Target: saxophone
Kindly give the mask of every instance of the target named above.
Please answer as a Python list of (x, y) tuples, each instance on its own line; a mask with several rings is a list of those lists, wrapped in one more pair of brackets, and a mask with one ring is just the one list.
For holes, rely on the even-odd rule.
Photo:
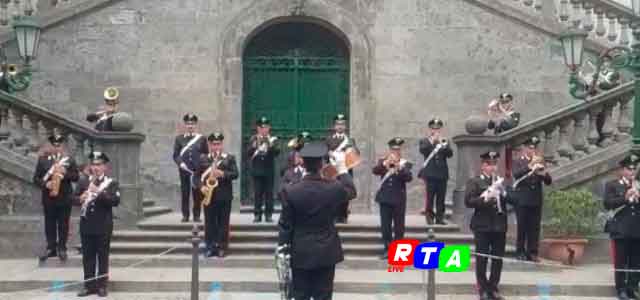
[(213, 194), (215, 189), (218, 185), (218, 180), (215, 175), (219, 169), (218, 168), (219, 161), (217, 157), (213, 162), (211, 166), (205, 172), (202, 179), (203, 183), (202, 188), (201, 186), (201, 191), (203, 195), (202, 206), (209, 206), (213, 200)]
[(53, 198), (57, 197), (59, 195), (61, 183), (64, 176), (64, 168), (68, 166), (67, 158), (63, 158), (58, 160), (54, 164), (54, 171), (52, 175), (50, 180), (51, 184), (51, 188), (49, 192), (49, 196)]

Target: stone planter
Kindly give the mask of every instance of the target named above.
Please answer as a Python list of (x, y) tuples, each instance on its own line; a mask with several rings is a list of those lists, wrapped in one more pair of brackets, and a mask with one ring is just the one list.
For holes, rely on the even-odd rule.
[(583, 239), (571, 239), (551, 238), (541, 239), (540, 246), (540, 253), (542, 257), (556, 261), (559, 261), (567, 265), (572, 265), (580, 263), (584, 254), (584, 249), (589, 240)]

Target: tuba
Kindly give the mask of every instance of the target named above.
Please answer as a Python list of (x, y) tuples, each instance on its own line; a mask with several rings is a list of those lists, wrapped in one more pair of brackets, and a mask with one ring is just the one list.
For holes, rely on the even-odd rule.
[(217, 158), (212, 164), (210, 168), (204, 173), (203, 184), (201, 188), (201, 191), (203, 195), (202, 204), (204, 206), (209, 206), (213, 199), (213, 193), (215, 189), (218, 185), (218, 180), (215, 176), (216, 171), (218, 170), (217, 166), (219, 162)]

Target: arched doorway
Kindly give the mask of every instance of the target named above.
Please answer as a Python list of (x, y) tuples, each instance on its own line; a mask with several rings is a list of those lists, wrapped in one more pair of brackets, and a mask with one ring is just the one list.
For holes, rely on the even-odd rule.
[(249, 38), (243, 54), (242, 148), (243, 158), (242, 163), (241, 198), (244, 204), (252, 203), (250, 192), (251, 188), (248, 176), (248, 160), (246, 148), (249, 139), (255, 130), (255, 120), (262, 115), (269, 117), (272, 123), (272, 133), (279, 137), (280, 156), (276, 164), (275, 189), (279, 187), (280, 172), (286, 165), (287, 141), (302, 131), (309, 131), (314, 138), (324, 138), (327, 134), (333, 118), (338, 113), (349, 114), (349, 47), (344, 37), (335, 31), (315, 22), (283, 21), (262, 28)]

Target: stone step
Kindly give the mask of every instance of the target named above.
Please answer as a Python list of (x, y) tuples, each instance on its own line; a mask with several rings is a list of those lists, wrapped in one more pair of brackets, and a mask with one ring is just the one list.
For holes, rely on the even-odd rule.
[[(333, 293), (332, 300), (384, 300), (388, 299), (399, 300), (422, 300), (426, 299), (425, 295), (421, 293), (395, 293), (392, 291), (387, 291), (380, 294), (346, 293)], [(242, 291), (238, 292), (220, 292), (215, 288), (219, 285), (213, 284), (210, 289), (199, 293), (200, 299), (240, 299), (281, 300), (281, 294), (273, 292), (269, 293), (265, 292), (255, 293), (251, 293)], [(189, 298), (189, 292), (165, 292), (161, 295), (153, 292), (148, 293), (134, 292), (110, 292), (107, 299), (112, 300), (183, 300)], [(478, 295), (442, 294), (437, 293), (437, 300), (477, 300)], [(556, 300), (610, 300), (610, 297), (595, 297), (561, 296), (553, 298)], [(40, 293), (29, 293), (29, 299), (34, 300), (52, 300), (51, 293), (45, 292)], [(76, 299), (76, 292), (56, 292), (57, 299)], [(533, 296), (519, 296), (516, 300), (539, 300), (542, 298), (538, 295)], [(0, 299), (3, 299), (2, 294), (0, 291)]]
[(150, 207), (155, 205), (155, 201), (154, 201), (150, 199), (144, 199), (143, 202), (143, 207)]
[[(254, 205), (252, 204), (242, 204), (240, 207), (240, 213), (244, 213), (253, 214), (255, 210), (254, 209)], [(454, 205), (452, 201), (445, 201), (445, 205), (446, 209), (445, 213), (447, 217), (451, 216), (452, 211), (451, 209)], [(280, 213), (281, 211), (281, 205), (274, 205), (274, 213)]]
[(145, 218), (171, 213), (172, 209), (169, 208), (164, 206), (149, 206), (147, 207), (143, 207), (143, 214)]
[[(153, 231), (131, 230), (121, 230), (113, 232), (112, 242), (180, 242), (185, 241), (191, 238), (191, 233), (187, 231)], [(230, 235), (231, 243), (258, 242), (267, 242), (276, 243), (278, 235), (277, 231), (232, 231)], [(382, 235), (378, 232), (341, 232), (340, 236), (345, 243), (379, 243)], [(472, 243), (473, 239), (473, 234), (451, 233), (437, 233), (435, 240), (448, 243)], [(420, 233), (410, 232), (405, 235), (405, 238), (412, 239), (417, 239), (423, 241), (427, 241), (427, 233)], [(200, 237), (204, 236), (201, 232)]]
[[(151, 255), (161, 253), (170, 249), (175, 248), (169, 253), (176, 254), (191, 254), (193, 250), (192, 245), (188, 241), (182, 242), (111, 242), (111, 254), (146, 254)], [(252, 243), (230, 243), (229, 250), (232, 254), (247, 255), (255, 255), (257, 254), (270, 255), (274, 253), (276, 247), (276, 243), (268, 242), (256, 242)], [(362, 256), (367, 256), (374, 257), (380, 255), (384, 249), (382, 243), (352, 244), (347, 243), (342, 245), (345, 255)], [(506, 247), (508, 252), (514, 252), (515, 248), (510, 245)], [(205, 246), (201, 244), (200, 246), (201, 250)], [(472, 252), (474, 248), (472, 245)]]
[[(508, 296), (540, 295), (541, 290), (548, 290), (548, 295), (557, 296), (579, 296), (602, 297), (613, 296), (612, 275), (609, 271), (610, 265), (590, 267), (575, 270), (564, 270), (552, 272), (503, 272), (500, 287), (502, 294)], [(427, 272), (408, 269), (401, 273), (390, 273), (385, 269), (368, 271), (344, 269), (338, 268), (336, 272), (334, 289), (336, 293), (353, 293), (375, 295), (387, 293), (400, 294), (420, 293), (424, 290)], [(191, 274), (191, 268), (124, 268), (112, 267), (110, 271), (110, 292), (117, 292), (155, 293), (178, 292), (188, 294), (191, 283), (189, 279)], [(200, 279), (199, 288), (201, 292), (211, 291), (214, 286), (221, 292), (278, 293), (278, 277), (275, 269), (235, 268), (201, 268), (199, 273)], [(74, 291), (80, 289), (82, 273), (80, 268), (40, 268), (29, 272), (19, 273), (8, 272), (0, 275), (0, 291), (7, 293), (46, 288), (51, 288), (53, 281), (58, 285), (73, 284), (61, 290)], [(438, 294), (465, 295), (475, 295), (475, 273), (471, 270), (463, 272), (449, 273), (435, 271)], [(19, 299), (21, 295), (15, 294), (9, 299)]]
[[(183, 254), (169, 254), (158, 257), (153, 257), (153, 255), (127, 254), (110, 254), (110, 267), (123, 268), (133, 265), (137, 268), (183, 268), (192, 265), (192, 256)], [(198, 264), (200, 268), (246, 268), (267, 269), (275, 267), (274, 256), (265, 254), (246, 255), (236, 254), (231, 254), (221, 259), (216, 257), (210, 258), (200, 255)], [(344, 261), (337, 265), (338, 269), (384, 270), (388, 267), (388, 262), (379, 258), (378, 256), (360, 256), (346, 255)], [(533, 272), (546, 271), (548, 272), (557, 271), (558, 267), (553, 266), (555, 262), (545, 261), (548, 265), (541, 265), (525, 264), (507, 259), (503, 264), (503, 271)], [(51, 259), (41, 264), (40, 267), (45, 268), (82, 268), (82, 257), (78, 254), (71, 254), (66, 262), (63, 263), (56, 259)], [(476, 257), (471, 257), (471, 268), (475, 266)], [(513, 258), (513, 253), (509, 253), (508, 256)], [(139, 263), (144, 260), (146, 263)], [(407, 269), (412, 269), (412, 267), (407, 267)]]
[[(148, 231), (178, 231), (191, 232), (195, 223), (191, 222), (187, 223), (178, 223), (179, 220), (173, 221), (165, 221), (145, 220), (137, 224), (138, 229)], [(274, 216), (274, 223), (238, 223), (231, 220), (230, 229), (232, 232), (247, 231), (260, 231), (277, 232), (277, 221), (280, 216)], [(405, 227), (405, 233), (422, 233), (432, 228), (436, 234), (442, 232), (459, 232), (460, 228), (458, 224), (436, 225), (408, 224)], [(380, 228), (379, 224), (358, 224), (354, 221), (347, 224), (335, 224), (340, 232), (380, 232)], [(201, 222), (197, 226), (203, 231), (203, 223)]]

